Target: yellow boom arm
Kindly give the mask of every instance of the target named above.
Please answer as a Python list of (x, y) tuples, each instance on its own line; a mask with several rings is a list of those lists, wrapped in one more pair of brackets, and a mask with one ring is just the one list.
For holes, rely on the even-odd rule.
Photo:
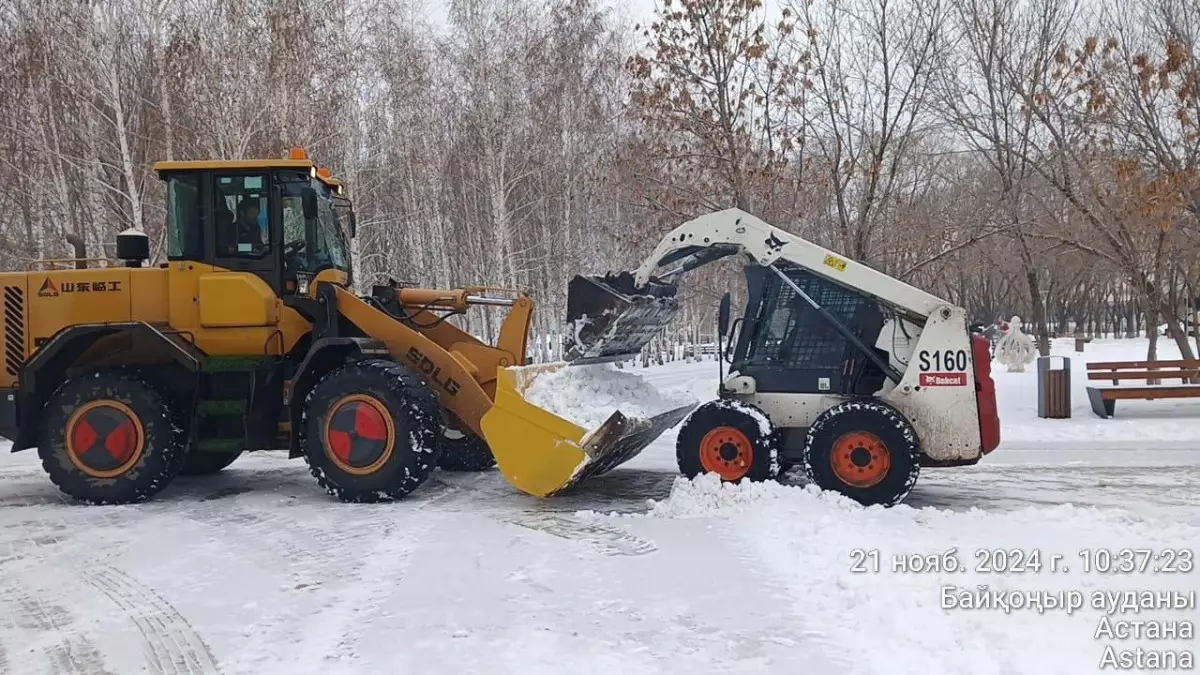
[[(409, 325), (372, 306), (345, 288), (334, 286), (338, 312), (369, 336), (385, 343), (395, 358), (422, 375), (434, 390), (442, 407), (454, 414), (476, 435), (484, 436), (480, 422), (485, 413), (492, 407), (498, 368), (524, 364), (525, 347), (533, 304), (530, 298), (522, 296), (512, 301), (514, 307), (503, 323), (497, 348), (487, 345), (426, 309), (413, 311)], [(404, 289), (400, 294), (401, 303), (405, 305), (454, 307), (466, 298), (466, 291), (435, 291), (424, 289)]]

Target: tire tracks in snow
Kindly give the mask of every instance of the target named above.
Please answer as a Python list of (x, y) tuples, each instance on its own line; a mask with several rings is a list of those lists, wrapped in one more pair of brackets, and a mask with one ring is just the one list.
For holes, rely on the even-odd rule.
[[(603, 555), (610, 556), (642, 556), (657, 551), (658, 547), (654, 542), (634, 535), (617, 526), (596, 520), (585, 521), (572, 513), (578, 508), (571, 504), (580, 497), (548, 503), (536, 502), (538, 508), (513, 508), (513, 501), (526, 499), (513, 488), (501, 485), (494, 473), (486, 472), (461, 480), (446, 481), (440, 478), (434, 478), (444, 490), (425, 503), (430, 505), (447, 506), (446, 511), (471, 513), (584, 545)], [(465, 506), (458, 504), (460, 496)]]
[[(48, 662), (49, 672), (54, 675), (113, 675), (105, 667), (102, 654), (93, 642), (73, 629), (75, 618), (67, 609), (31, 594), (19, 586), (8, 586), (0, 591), (0, 604), (10, 606), (9, 614), (14, 627), (32, 631), (36, 637), (51, 640), (44, 650)], [(0, 644), (0, 672), (8, 673), (8, 660)]]
[[(282, 601), (246, 631), (256, 642), (293, 646), (278, 653), (296, 655), (294, 667), (283, 672), (297, 672), (309, 668), (321, 673), (336, 662), (356, 657), (358, 637), (353, 628), (369, 623), (369, 617), (378, 613), (387, 587), (399, 579), (421, 541), (433, 527), (432, 517), (449, 492), (446, 485), (432, 484), (437, 493), (425, 499), (402, 500), (389, 504), (345, 504), (333, 499), (326, 504), (305, 501), (244, 504), (237, 497), (186, 504), (183, 516), (216, 531), (221, 548), (261, 569), (290, 576)], [(236, 665), (241, 669), (260, 670), (265, 654), (255, 652)]]
[(325, 584), (330, 575), (337, 576), (353, 572), (353, 566), (347, 566), (347, 549), (357, 532), (312, 526), (303, 520), (305, 516), (312, 516), (310, 507), (295, 505), (265, 505), (261, 511), (226, 502), (189, 504), (185, 516), (217, 532), (216, 537), (224, 551), (239, 559), (249, 559), (256, 566), (285, 573), (290, 577), (291, 590), (311, 589)]
[(123, 573), (115, 573), (107, 568), (100, 568), (85, 574), (85, 581), (105, 595), (131, 618), (142, 637), (144, 654), (151, 671), (162, 675), (177, 674), (200, 675), (219, 672), (215, 658), (210, 649), (183, 615), (149, 586), (128, 581)]
[(71, 500), (60, 493), (54, 494), (48, 494), (40, 490), (29, 494), (8, 494), (0, 498), (0, 507), (7, 508), (16, 508), (44, 506), (71, 505)]
[[(114, 572), (105, 554), (80, 556), (69, 551), (56, 551), (48, 555), (44, 550), (62, 543), (58, 536), (35, 533), (66, 529), (62, 524), (44, 520), (29, 520), (15, 526), (24, 532), (23, 540), (31, 544), (26, 551), (15, 557), (27, 559), (29, 568), (43, 571), (54, 566), (66, 567), (72, 572), (71, 577), (115, 604), (134, 625), (142, 641), (147, 669), (156, 675), (211, 675), (221, 672), (208, 646), (185, 618), (150, 586), (131, 578), (128, 572)], [(88, 637), (69, 628), (76, 621), (71, 611), (47, 598), (43, 592), (34, 592), (21, 583), (19, 575), (6, 571), (5, 578), (15, 580), (0, 597), (7, 597), (18, 609), (15, 621), (27, 620), (39, 634), (60, 633), (56, 643), (49, 647), (47, 655), (55, 673), (74, 673), (80, 675), (109, 675), (102, 653)], [(106, 510), (101, 519), (110, 523), (122, 520), (118, 514)]]
[[(653, 532), (672, 533), (663, 540), (652, 567), (628, 568), (620, 558), (593, 565), (579, 565), (579, 588), (592, 589), (579, 595), (578, 602), (591, 604), (590, 613), (596, 617), (595, 628), (648, 648), (646, 655), (655, 666), (686, 670), (694, 666), (706, 671), (714, 668), (729, 673), (799, 670), (814, 675), (847, 673), (846, 665), (830, 658), (838, 653), (821, 633), (806, 630), (804, 618), (796, 612), (787, 583), (728, 529), (733, 525), (693, 519), (659, 519), (636, 515), (629, 517), (593, 513), (577, 516), (587, 524), (615, 526), (622, 522)], [(647, 574), (654, 575), (653, 592), (646, 594)], [(641, 569), (632, 576), (625, 569)]]
[(321, 618), (310, 623), (313, 627), (305, 633), (297, 665), (297, 672), (301, 666), (315, 673), (325, 673), (332, 664), (359, 660), (360, 628), (369, 626), (392, 596), (386, 590), (402, 580), (421, 544), (435, 528), (435, 518), (427, 516), (418, 518), (415, 524), (406, 522), (397, 528), (388, 527), (364, 555), (362, 574), (356, 583), (342, 587), (332, 603), (324, 608)]
[(602, 555), (609, 556), (642, 556), (657, 551), (658, 547), (655, 543), (632, 534), (618, 527), (598, 522), (586, 522), (573, 515), (552, 512), (548, 513), (528, 512), (514, 516), (497, 518), (498, 520), (567, 540), (584, 544)]
[(797, 600), (793, 588), (789, 586), (773, 567), (764, 562), (751, 541), (741, 533), (729, 530), (737, 525), (730, 523), (717, 523), (710, 530), (710, 542), (719, 541), (725, 543), (722, 547), (736, 560), (739, 569), (749, 572), (745, 576), (751, 578), (759, 593), (773, 600), (781, 620), (771, 622), (776, 630), (753, 640), (740, 640), (740, 648), (759, 650), (769, 644), (779, 645), (788, 649), (803, 648), (808, 662), (806, 673), (850, 673), (853, 663), (838, 655), (845, 653), (845, 649), (837, 645), (822, 631), (804, 627), (813, 625), (811, 620), (797, 613), (794, 607)]

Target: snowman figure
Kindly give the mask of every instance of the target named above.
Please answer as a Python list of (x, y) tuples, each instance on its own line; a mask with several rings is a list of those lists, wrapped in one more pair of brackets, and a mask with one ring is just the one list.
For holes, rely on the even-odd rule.
[(1009, 372), (1024, 372), (1025, 365), (1034, 361), (1036, 354), (1036, 346), (1033, 340), (1022, 331), (1022, 324), (1019, 317), (1014, 316), (1009, 323), (1009, 329), (997, 342), (995, 351), (997, 360), (1002, 364), (1006, 366)]

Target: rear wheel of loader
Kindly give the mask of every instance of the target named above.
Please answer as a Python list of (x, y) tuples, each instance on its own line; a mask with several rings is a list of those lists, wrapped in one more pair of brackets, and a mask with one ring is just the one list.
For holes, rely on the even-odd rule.
[(82, 501), (95, 504), (126, 504), (144, 501), (162, 490), (181, 471), (186, 455), (186, 439), (183, 430), (175, 423), (169, 395), (133, 372), (114, 369), (95, 371), (66, 381), (49, 397), (42, 414), (38, 451), (44, 468), (53, 483), (65, 493)]
[(386, 360), (365, 360), (350, 363), (335, 369), (317, 383), (306, 397), (301, 448), (312, 473), (328, 492), (345, 502), (375, 502), (402, 498), (424, 482), (436, 464), (442, 427), (437, 399), (422, 379), (398, 363)]
[(701, 405), (685, 420), (677, 437), (677, 461), (681, 473), (689, 478), (706, 473), (715, 473), (725, 482), (774, 480), (779, 474), (778, 446), (766, 416), (754, 406), (737, 400), (716, 400)]
[(241, 456), (242, 452), (221, 452), (194, 450), (188, 453), (181, 474), (184, 475), (208, 475), (220, 472), (229, 466)]
[(453, 420), (443, 426), (441, 436), (442, 451), (438, 460), (438, 467), (447, 471), (458, 471), (475, 472), (488, 470), (497, 464), (486, 442), (469, 431), (460, 429), (460, 422)]
[(892, 407), (877, 401), (847, 401), (825, 411), (813, 423), (809, 430), (804, 453), (804, 468), (809, 479), (822, 489), (839, 492), (864, 505), (891, 506), (901, 502), (917, 482), (920, 468), (920, 442), (910, 423)]

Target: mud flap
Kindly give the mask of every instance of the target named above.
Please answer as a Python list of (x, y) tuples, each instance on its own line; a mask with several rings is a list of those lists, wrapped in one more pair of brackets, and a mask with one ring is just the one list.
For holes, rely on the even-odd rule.
[(481, 429), (501, 473), (509, 483), (523, 492), (539, 497), (549, 497), (593, 477), (602, 475), (633, 458), (663, 433), (683, 420), (696, 405), (691, 404), (664, 412), (648, 419), (630, 418), (617, 411), (592, 432), (526, 401), (523, 393), (536, 375), (566, 367), (560, 363), (541, 367), (499, 368), (495, 404), (481, 419)]
[(673, 285), (652, 280), (645, 288), (636, 289), (633, 284), (633, 276), (628, 272), (617, 275), (599, 276), (575, 276), (568, 284), (566, 341), (563, 360), (577, 364), (609, 362), (633, 357), (669, 324), (680, 308)]

